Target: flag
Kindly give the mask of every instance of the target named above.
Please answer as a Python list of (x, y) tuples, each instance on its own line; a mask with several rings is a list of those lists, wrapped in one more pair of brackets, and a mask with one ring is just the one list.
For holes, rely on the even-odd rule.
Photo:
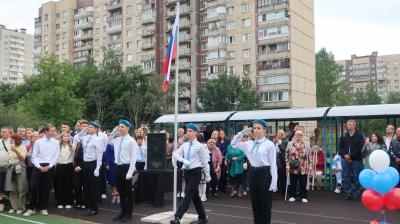
[[(163, 91), (166, 92), (167, 90), (168, 85), (170, 76), (171, 62), (176, 57), (177, 47), (177, 37), (179, 34), (179, 7), (176, 12), (176, 16), (173, 28), (167, 52), (164, 62), (163, 70), (164, 80), (163, 87)], [(176, 58), (175, 63), (177, 67), (179, 63), (177, 60), (180, 60)]]

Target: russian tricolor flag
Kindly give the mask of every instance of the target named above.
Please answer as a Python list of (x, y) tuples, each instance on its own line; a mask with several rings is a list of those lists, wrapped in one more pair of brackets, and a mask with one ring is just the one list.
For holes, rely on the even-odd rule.
[[(170, 76), (171, 62), (176, 57), (177, 47), (177, 38), (179, 34), (179, 8), (177, 8), (176, 14), (176, 18), (174, 24), (167, 52), (164, 63), (163, 70), (163, 75), (165, 76), (163, 86), (163, 91), (166, 92), (167, 90), (168, 85)], [(180, 65), (179, 64), (179, 59), (176, 59), (175, 62), (176, 66)]]

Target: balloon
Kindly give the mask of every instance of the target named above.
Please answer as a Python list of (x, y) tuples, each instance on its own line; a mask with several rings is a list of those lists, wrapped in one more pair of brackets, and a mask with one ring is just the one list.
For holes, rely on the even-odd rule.
[(380, 222), (380, 224), (387, 224), (387, 222), (383, 221), (384, 222)]
[(373, 221), (369, 224), (379, 224), (377, 221)]
[(388, 154), (387, 155), (386, 151), (380, 150), (376, 150), (372, 152), (369, 158), (369, 163), (371, 168), (378, 173), (383, 172), (389, 167), (390, 161)]
[(392, 188), (392, 180), (389, 174), (382, 172), (384, 173), (380, 173), (376, 174), (372, 181), (373, 189), (377, 192), (381, 194), (385, 194), (389, 192)]
[(372, 181), (374, 177), (377, 174), (372, 170), (368, 169), (364, 169), (359, 175), (359, 180), (362, 186), (367, 189), (373, 189)]
[(375, 191), (371, 189), (369, 189), (365, 191), (364, 192), (362, 195), (362, 201), (365, 207), (373, 211), (380, 211), (382, 208), (384, 204), (383, 203), (383, 199), (381, 195)]
[(384, 199), (383, 200), (385, 207), (389, 210), (396, 210), (400, 208), (400, 189), (398, 188), (393, 188), (391, 191), (384, 195)]
[(389, 167), (389, 169), (388, 167), (386, 171), (384, 171), (384, 172), (391, 176), (392, 180), (392, 187), (394, 187), (398, 184), (399, 180), (399, 173), (395, 168), (391, 167)]

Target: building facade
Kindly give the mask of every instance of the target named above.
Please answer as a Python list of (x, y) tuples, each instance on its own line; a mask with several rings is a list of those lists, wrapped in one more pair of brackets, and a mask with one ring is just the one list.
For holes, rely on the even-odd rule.
[[(374, 86), (374, 91), (380, 96), (382, 104), (387, 101), (388, 93), (391, 91), (400, 91), (399, 74), (399, 68), (400, 54), (378, 56), (378, 52), (372, 52), (372, 55), (361, 56), (351, 55), (351, 60), (341, 60), (336, 62), (344, 66), (344, 71), (342, 74), (341, 80), (346, 79), (350, 89), (349, 94), (354, 95), (358, 91), (366, 91), (366, 86), (372, 79)], [(353, 97), (352, 102), (356, 99)]]
[[(314, 2), (310, 0), (237, 0), (180, 0), (179, 60), (172, 62), (171, 78), (175, 77), (175, 66), (179, 66), (178, 77), (191, 85), (180, 97), (181, 112), (194, 112), (198, 91), (208, 79), (216, 78), (218, 73), (225, 72), (249, 77), (255, 85), (261, 97), (260, 105), (264, 108), (293, 108), (316, 107), (314, 16)], [(149, 75), (153, 73), (162, 74), (164, 60), (177, 11), (176, 5), (179, 0), (78, 0), (74, 1), (60, 0), (62, 1), (45, 3), (39, 10), (39, 17), (35, 19), (35, 57), (42, 57), (46, 52), (53, 53), (61, 60), (68, 60), (76, 66), (84, 66), (86, 62), (85, 54), (92, 55), (96, 61), (101, 63), (103, 54), (100, 47), (110, 43), (124, 52), (123, 68), (141, 64), (144, 74)]]
[(25, 75), (29, 76), (33, 73), (34, 65), (33, 59), (34, 57), (33, 44), (34, 46), (34, 39), (33, 35), (26, 34), (26, 29), (14, 30), (10, 29), (6, 29), (6, 25), (0, 25), (0, 81), (4, 83), (8, 83), (15, 86), (23, 82), (23, 76)]

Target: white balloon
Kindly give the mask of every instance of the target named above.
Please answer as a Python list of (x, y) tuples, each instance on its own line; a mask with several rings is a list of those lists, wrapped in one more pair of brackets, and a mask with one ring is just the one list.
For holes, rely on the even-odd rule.
[(376, 150), (372, 152), (369, 158), (369, 162), (370, 166), (374, 171), (378, 173), (383, 172), (389, 167), (390, 163), (390, 159), (388, 155), (385, 151), (381, 150)]

